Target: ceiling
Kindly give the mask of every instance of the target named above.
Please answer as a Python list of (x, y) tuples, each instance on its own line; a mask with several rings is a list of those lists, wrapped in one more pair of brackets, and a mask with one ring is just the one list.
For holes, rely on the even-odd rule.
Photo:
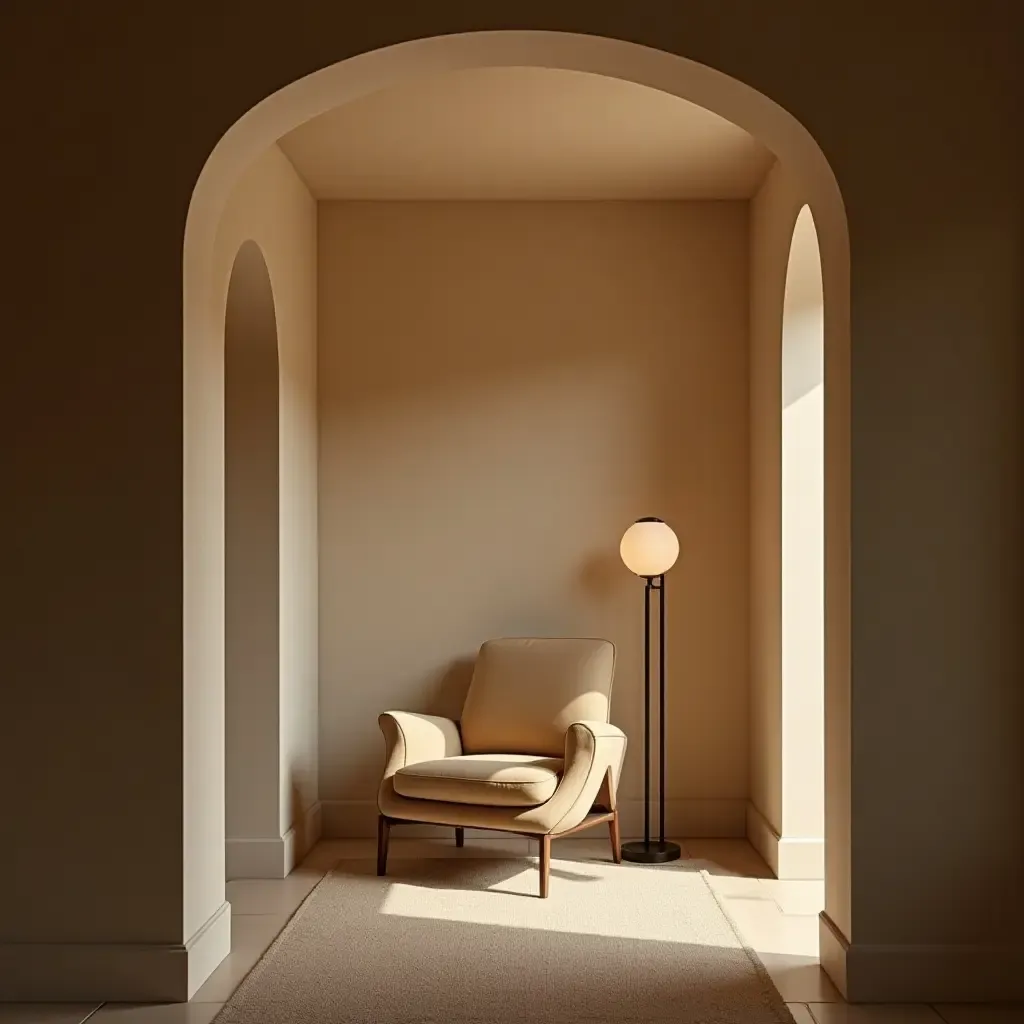
[(486, 68), (442, 74), (374, 93), (305, 122), (278, 143), (318, 199), (602, 200), (746, 198), (757, 190), (774, 158), (767, 149), (739, 127), (700, 107), (648, 87), (580, 72), (538, 68)]

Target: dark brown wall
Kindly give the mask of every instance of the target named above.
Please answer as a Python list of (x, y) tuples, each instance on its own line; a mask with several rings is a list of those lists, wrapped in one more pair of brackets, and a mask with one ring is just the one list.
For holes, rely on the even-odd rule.
[(8, 780), (0, 939), (181, 940), (181, 242), (191, 188), (216, 140), (256, 101), (308, 72), (359, 52), (418, 36), (485, 28), (547, 28), (616, 36), (685, 55), (748, 82), (791, 111), (816, 136), (835, 170), (848, 208), (852, 247), (853, 927), (858, 943), (1010, 942), (1019, 906), (1021, 845), (1020, 469), (1021, 233), (1024, 172), (1019, 151), (1019, 5), (993, 2), (815, 4), (807, 0), (611, 4), (495, 0), (374, 5), (195, 1), (161, 4), (8, 1), (0, 9), (4, 146), (4, 467), (5, 571), (3, 752)]

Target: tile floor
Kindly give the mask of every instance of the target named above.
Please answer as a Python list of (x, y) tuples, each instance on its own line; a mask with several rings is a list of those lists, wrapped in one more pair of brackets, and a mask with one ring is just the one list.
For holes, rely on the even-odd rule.
[[(712, 886), (722, 898), (746, 941), (757, 951), (799, 1024), (1024, 1024), (1024, 1008), (1017, 1006), (927, 1005), (847, 1006), (818, 964), (817, 915), (824, 903), (823, 882), (775, 880), (761, 858), (744, 839), (692, 839), (682, 841), (685, 854), (708, 870)], [(109, 1003), (98, 1007), (63, 1004), (0, 1004), (0, 1024), (137, 1024), (208, 1024), (316, 883), (338, 860), (375, 856), (375, 841), (358, 839), (322, 841), (286, 880), (247, 880), (227, 883), (227, 897), (232, 905), (232, 952), (188, 1004), (131, 1006)], [(460, 851), (449, 841), (393, 837), (390, 857), (527, 856), (536, 853), (535, 844), (526, 838), (495, 839), (466, 836), (466, 850)], [(568, 838), (555, 844), (555, 858), (572, 860), (608, 856), (607, 840)]]

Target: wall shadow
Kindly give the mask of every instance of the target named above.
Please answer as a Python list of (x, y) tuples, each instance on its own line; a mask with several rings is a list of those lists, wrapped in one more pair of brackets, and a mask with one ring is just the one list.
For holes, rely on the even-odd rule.
[[(582, 562), (579, 569), (578, 582), (580, 589), (585, 596), (596, 603), (605, 604), (621, 594), (623, 586), (628, 574), (613, 544), (608, 550), (595, 551), (586, 557)], [(624, 531), (629, 524), (623, 526)]]
[(433, 677), (426, 680), (422, 691), (423, 695), (422, 705), (423, 712), (456, 720), (460, 718), (471, 681), (475, 664), (475, 657), (461, 657), (453, 660)]

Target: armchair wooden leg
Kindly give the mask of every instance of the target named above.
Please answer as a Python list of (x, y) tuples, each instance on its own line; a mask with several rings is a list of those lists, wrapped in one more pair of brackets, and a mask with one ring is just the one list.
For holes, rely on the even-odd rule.
[(540, 898), (548, 898), (550, 871), (551, 845), (551, 835), (542, 835), (540, 838), (540, 863), (539, 867), (540, 877), (539, 882)]
[(461, 827), (455, 827), (455, 834), (456, 846), (461, 849), (465, 844), (465, 829)]
[(612, 812), (613, 816), (609, 822), (610, 837), (614, 862), (618, 864), (622, 862), (621, 841), (618, 813), (617, 809)]
[(390, 821), (383, 815), (379, 815), (378, 824), (377, 876), (382, 876), (386, 875), (387, 860), (389, 843), (390, 825)]

